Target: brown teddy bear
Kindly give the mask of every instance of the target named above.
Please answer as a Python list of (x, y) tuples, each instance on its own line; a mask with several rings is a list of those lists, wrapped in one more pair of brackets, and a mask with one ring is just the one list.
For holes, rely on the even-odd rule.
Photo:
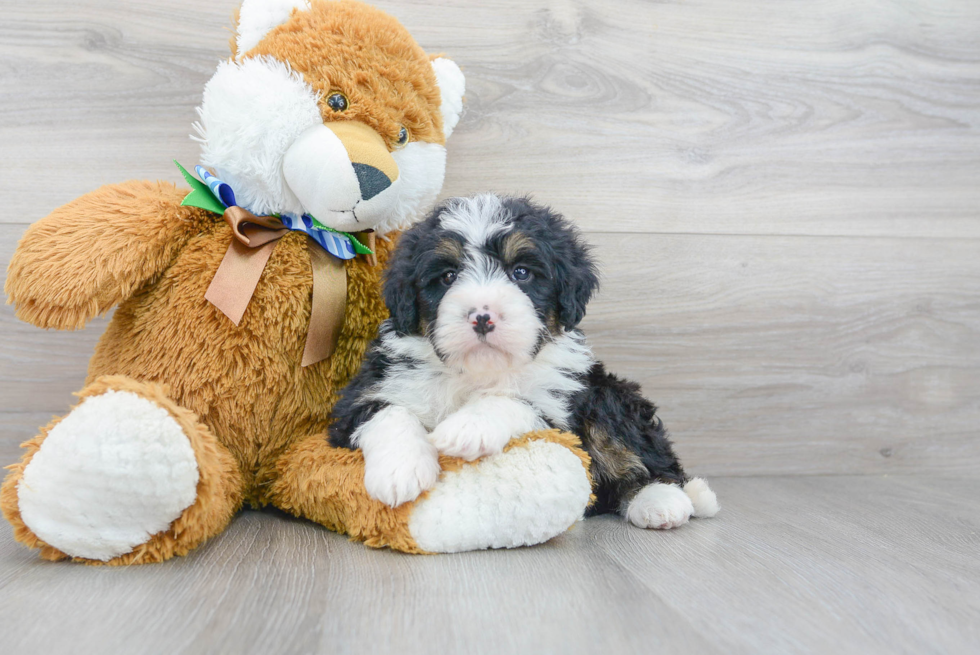
[(385, 313), (379, 283), (397, 229), (409, 224), (434, 201), (444, 181), (445, 143), (461, 113), (464, 78), (456, 65), (442, 57), (429, 58), (399, 22), (375, 8), (353, 1), (244, 0), (229, 61), (222, 62), (205, 88), (197, 129), (202, 146), (201, 181), (187, 174), (192, 193), (167, 183), (135, 181), (103, 187), (60, 208), (28, 229), (11, 262), (5, 290), (19, 317), (43, 328), (74, 329), (119, 305), (93, 356), (79, 404), (24, 445), (26, 452), (4, 481), (0, 503), (20, 542), (41, 549), (42, 557), (120, 564), (160, 561), (189, 550), (222, 531), (243, 504), (278, 507), (378, 547), (387, 546), (410, 552), (443, 552), (539, 543), (565, 530), (581, 516), (589, 500), (588, 459), (571, 435), (546, 430), (513, 441), (504, 453), (472, 463), (443, 458), (440, 482), (414, 502), (391, 508), (366, 495), (361, 452), (330, 448), (324, 435), (337, 394), (356, 370)]

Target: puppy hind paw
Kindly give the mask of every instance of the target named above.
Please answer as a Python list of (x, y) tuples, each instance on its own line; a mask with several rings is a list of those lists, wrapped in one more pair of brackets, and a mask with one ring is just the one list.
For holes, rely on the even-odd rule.
[(709, 518), (715, 516), (721, 509), (715, 493), (711, 490), (706, 481), (702, 478), (693, 478), (684, 485), (683, 490), (691, 499), (694, 509), (692, 516), (699, 518)]
[(688, 522), (695, 510), (691, 499), (678, 485), (661, 483), (654, 483), (646, 486), (629, 502), (625, 512), (626, 518), (633, 524), (641, 528), (662, 529), (669, 529), (678, 527)]

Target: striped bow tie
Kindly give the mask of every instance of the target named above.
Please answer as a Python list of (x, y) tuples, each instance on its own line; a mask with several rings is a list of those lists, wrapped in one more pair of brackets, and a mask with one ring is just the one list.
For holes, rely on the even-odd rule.
[[(373, 251), (362, 243), (352, 234), (335, 230), (324, 225), (308, 213), (298, 217), (293, 215), (281, 213), (273, 215), (281, 220), (283, 227), (292, 231), (302, 231), (333, 256), (346, 260), (354, 258), (358, 254), (373, 255)], [(180, 164), (175, 161), (182, 174), (194, 190), (182, 204), (199, 207), (221, 215), (228, 207), (238, 206), (233, 189), (225, 182), (219, 179), (199, 165), (194, 168), (210, 193), (204, 194), (202, 189), (194, 184), (195, 180)]]
[[(232, 188), (199, 165), (195, 168), (201, 180), (195, 179), (176, 160), (175, 163), (192, 190), (182, 201), (181, 206), (192, 206), (221, 215), (232, 230), (231, 243), (204, 296), (237, 326), (241, 323), (264, 269), (279, 239), (290, 230), (306, 233), (312, 271), (312, 293), (310, 322), (301, 363), (304, 367), (320, 362), (332, 354), (344, 323), (347, 292), (347, 275), (344, 260), (351, 260), (358, 254), (367, 255), (367, 266), (377, 266), (377, 259), (372, 249), (362, 244), (354, 235), (337, 231), (322, 224), (308, 214), (298, 217), (282, 214), (258, 216), (237, 204)], [(362, 234), (372, 246), (374, 231)]]

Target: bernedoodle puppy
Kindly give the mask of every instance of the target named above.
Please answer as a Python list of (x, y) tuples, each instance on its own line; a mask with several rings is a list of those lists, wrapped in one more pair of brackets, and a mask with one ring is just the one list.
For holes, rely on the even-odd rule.
[(555, 427), (577, 434), (592, 459), (591, 472), (596, 500), (587, 513), (619, 512), (635, 525), (646, 528), (674, 528), (691, 518), (713, 516), (719, 508), (714, 494), (702, 478), (687, 478), (653, 404), (641, 396), (638, 384), (616, 378), (597, 361), (577, 327), (598, 284), (597, 269), (577, 229), (556, 212), (523, 199), (489, 194), (445, 201), (425, 220), (403, 234), (386, 274), (384, 297), (390, 313), (358, 374), (347, 387), (335, 408), (329, 439), (334, 446), (363, 449), (367, 493), (392, 507), (411, 500), (434, 484), (440, 472), (438, 452), (471, 460), (500, 452), (510, 439), (532, 430)]

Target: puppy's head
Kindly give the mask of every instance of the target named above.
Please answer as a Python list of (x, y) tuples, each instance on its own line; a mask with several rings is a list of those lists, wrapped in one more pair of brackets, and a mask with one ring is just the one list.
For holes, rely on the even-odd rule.
[(530, 362), (547, 339), (577, 325), (585, 315), (586, 306), (598, 285), (596, 266), (577, 230), (562, 216), (527, 199), (503, 197), (489, 194), (470, 198), (453, 198), (439, 205), (427, 219), (403, 234), (387, 273), (384, 292), (394, 329), (401, 335), (426, 335), (441, 359), (451, 366), (473, 370), (505, 368)]

